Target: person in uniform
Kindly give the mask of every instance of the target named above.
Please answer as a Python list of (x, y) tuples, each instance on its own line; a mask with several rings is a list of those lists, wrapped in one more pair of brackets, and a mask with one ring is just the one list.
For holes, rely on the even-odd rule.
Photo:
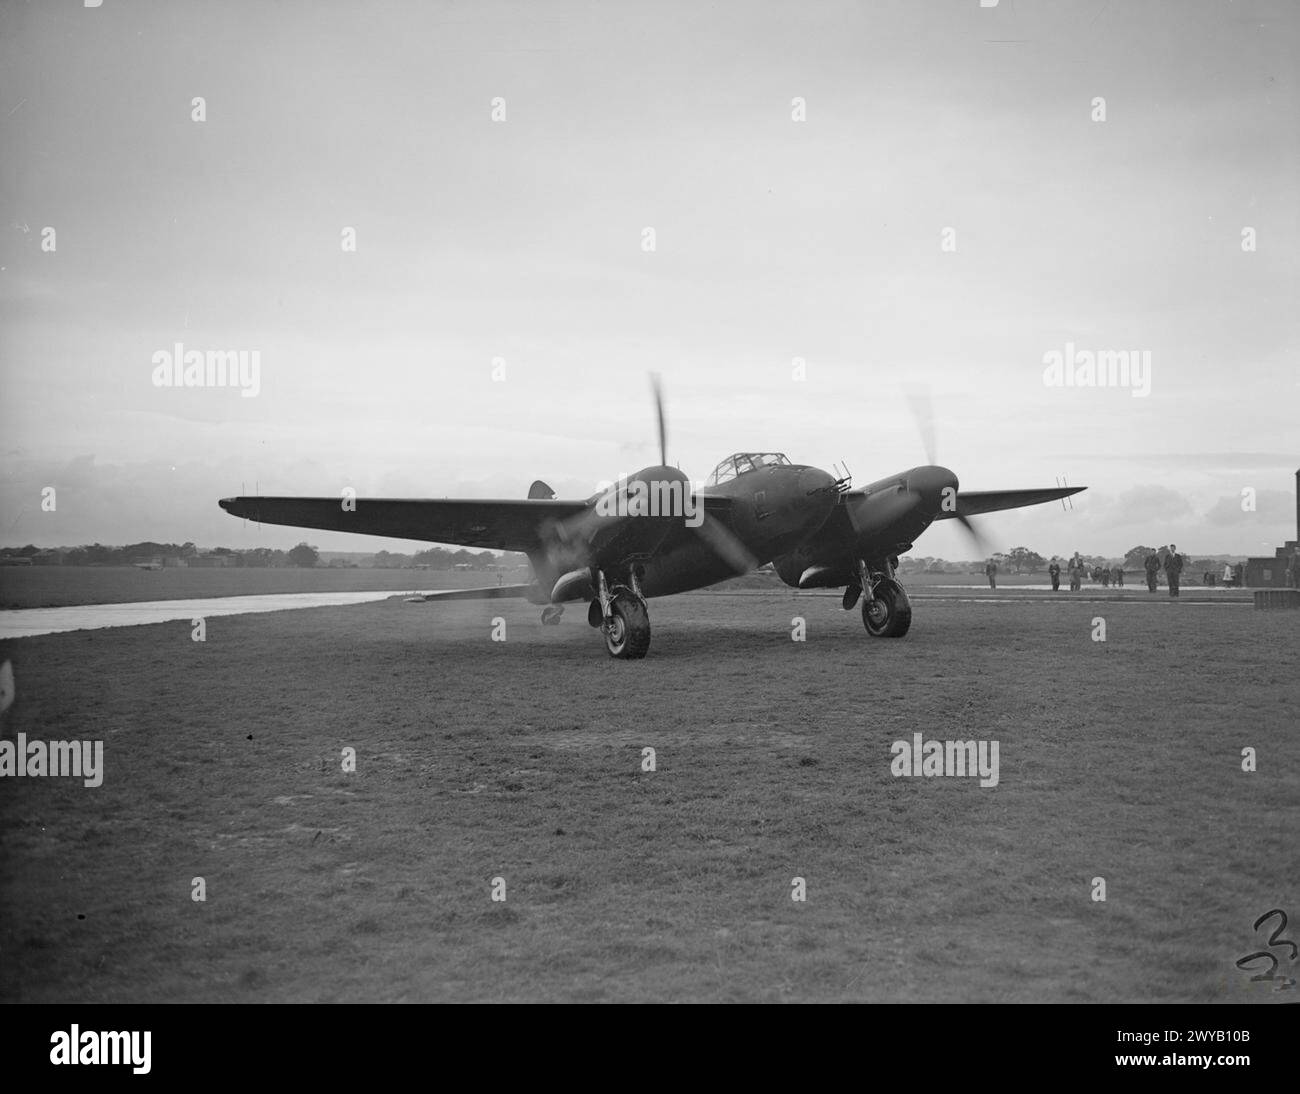
[(1160, 568), (1160, 560), (1158, 554), (1153, 552), (1144, 559), (1144, 568), (1146, 573), (1148, 588), (1149, 592), (1155, 592), (1157, 588), (1157, 582), (1158, 572)]
[(1071, 591), (1078, 591), (1081, 587), (1082, 580), (1084, 573), (1084, 564), (1080, 556), (1077, 551), (1069, 563), (1070, 587)]
[(989, 558), (985, 568), (985, 572), (991, 589), (996, 589), (996, 576), (998, 568), (996, 562)]
[(1169, 588), (1169, 595), (1175, 598), (1179, 596), (1179, 584), (1180, 576), (1183, 566), (1183, 561), (1176, 549), (1176, 545), (1172, 543), (1164, 563), (1164, 567)]
[(1122, 566), (1117, 566), (1112, 569), (1112, 581), (1115, 586), (1120, 587), (1124, 586), (1124, 572)]
[(1053, 559), (1048, 568), (1048, 572), (1051, 580), (1052, 591), (1059, 591), (1061, 569), (1059, 564), (1056, 559)]

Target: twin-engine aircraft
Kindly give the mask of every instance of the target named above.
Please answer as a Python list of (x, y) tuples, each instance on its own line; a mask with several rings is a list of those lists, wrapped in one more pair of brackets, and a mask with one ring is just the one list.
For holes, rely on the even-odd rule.
[(798, 588), (843, 587), (845, 611), (861, 600), (864, 625), (871, 636), (902, 637), (911, 625), (911, 605), (896, 575), (897, 560), (935, 520), (956, 519), (975, 536), (971, 515), (1044, 503), (1079, 492), (1083, 487), (963, 493), (953, 472), (941, 466), (926, 465), (853, 489), (849, 477), (791, 461), (783, 453), (737, 453), (720, 462), (697, 495), (681, 470), (667, 465), (662, 397), (656, 384), (661, 463), (644, 469), (583, 500), (559, 500), (544, 482), (534, 481), (526, 499), (356, 499), (248, 496), (221, 499), (219, 505), (232, 515), (265, 523), (526, 553), (534, 579), (525, 584), (429, 593), (416, 601), (524, 597), (543, 607), (542, 623), (558, 625), (566, 603), (586, 600), (588, 624), (601, 630), (610, 656), (622, 659), (643, 659), (651, 645), (647, 599), (705, 587), (770, 562), (785, 584)]

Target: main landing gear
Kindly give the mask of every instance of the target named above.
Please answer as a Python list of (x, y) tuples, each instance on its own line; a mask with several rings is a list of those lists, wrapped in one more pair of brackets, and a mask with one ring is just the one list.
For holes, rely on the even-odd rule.
[(871, 636), (895, 638), (904, 636), (910, 628), (912, 614), (909, 597), (894, 576), (894, 559), (884, 560), (883, 568), (873, 568), (864, 560), (858, 560), (858, 581), (846, 588), (842, 602), (844, 610), (850, 610), (862, 596), (862, 617), (865, 628)]
[(589, 625), (602, 629), (608, 653), (618, 659), (640, 659), (645, 657), (650, 645), (650, 626), (646, 602), (641, 590), (637, 568), (633, 567), (628, 571), (626, 584), (620, 583), (610, 585), (604, 571), (598, 571), (596, 584), (597, 598), (590, 603), (588, 614)]

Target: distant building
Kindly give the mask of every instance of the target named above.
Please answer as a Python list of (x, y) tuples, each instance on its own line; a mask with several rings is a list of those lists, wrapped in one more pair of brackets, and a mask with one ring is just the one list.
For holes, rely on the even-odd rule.
[(1296, 539), (1288, 541), (1276, 549), (1273, 556), (1250, 557), (1245, 562), (1244, 585), (1256, 588), (1286, 588), (1286, 573), (1292, 557), (1300, 546), (1300, 470), (1296, 471), (1296, 508), (1297, 524)]
[(1286, 588), (1286, 572), (1292, 555), (1297, 549), (1298, 544), (1295, 539), (1276, 549), (1274, 557), (1251, 557), (1246, 560), (1244, 582), (1246, 586), (1254, 588)]
[(230, 554), (203, 553), (189, 559), (189, 566), (193, 568), (222, 568), (235, 567), (237, 560), (237, 556)]

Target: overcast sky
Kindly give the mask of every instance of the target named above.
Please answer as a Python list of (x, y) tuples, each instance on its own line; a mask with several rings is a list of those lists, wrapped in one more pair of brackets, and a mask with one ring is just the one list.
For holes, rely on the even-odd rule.
[[(292, 546), (304, 533), (242, 524), (217, 509), (216, 498), (239, 493), (521, 497), (539, 476), (567, 497), (658, 460), (647, 372), (665, 377), (672, 461), (699, 480), (733, 450), (777, 450), (820, 467), (846, 459), (859, 484), (927, 461), (902, 385), (928, 384), (937, 416), (937, 458), (971, 490), (1086, 483), (1071, 513), (1056, 504), (983, 519), (992, 546), (1117, 554), (1141, 541), (1199, 552), (1259, 553), (1295, 535), (1300, 339), (1297, 332), (1300, 4), (1277, 2), (1073, 2), (648, 3), (186, 2), (10, 0), (0, 7), (1, 544), (195, 540), (202, 546)], [(180, 342), (188, 349), (258, 351), (261, 390), (155, 387), (153, 355)], [(1150, 351), (1150, 390), (1046, 386), (1044, 355), (1076, 349)], [(324, 550), (412, 549), (411, 543), (312, 531), (305, 537)], [(918, 541), (915, 555), (971, 556), (949, 521)], [(41, 512), (44, 486), (56, 487), (56, 512)]]

